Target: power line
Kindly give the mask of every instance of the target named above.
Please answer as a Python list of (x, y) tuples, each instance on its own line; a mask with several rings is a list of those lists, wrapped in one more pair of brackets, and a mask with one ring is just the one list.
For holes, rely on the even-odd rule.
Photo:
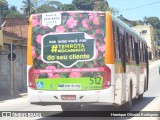
[(155, 1), (157, 2), (154, 2), (147, 4), (135, 7), (127, 9), (120, 11), (118, 12), (123, 12), (135, 9), (147, 6), (154, 4), (159, 3), (160, 1)]

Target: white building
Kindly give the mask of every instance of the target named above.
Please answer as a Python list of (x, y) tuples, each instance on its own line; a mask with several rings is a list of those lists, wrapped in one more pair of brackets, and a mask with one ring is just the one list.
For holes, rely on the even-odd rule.
[(148, 46), (149, 58), (152, 59), (153, 59), (154, 55), (155, 57), (155, 52), (154, 37), (155, 37), (154, 28), (150, 25), (138, 25), (133, 27), (132, 26), (133, 30), (134, 30), (143, 37), (145, 38)]

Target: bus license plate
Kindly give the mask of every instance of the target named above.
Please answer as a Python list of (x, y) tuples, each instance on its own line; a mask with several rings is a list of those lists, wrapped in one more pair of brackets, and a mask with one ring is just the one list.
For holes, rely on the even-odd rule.
[(61, 98), (63, 100), (76, 100), (76, 95), (62, 95)]

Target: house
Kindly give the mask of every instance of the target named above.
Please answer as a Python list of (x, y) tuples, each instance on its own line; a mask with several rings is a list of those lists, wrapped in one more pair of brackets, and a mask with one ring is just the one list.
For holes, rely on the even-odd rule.
[(145, 38), (148, 46), (149, 58), (150, 60), (155, 58), (156, 56), (157, 58), (157, 54), (158, 48), (156, 42), (157, 40), (155, 39), (157, 39), (155, 30), (153, 26), (149, 25), (138, 25), (133, 27), (132, 26), (133, 30), (134, 30), (143, 37)]
[[(28, 31), (27, 33), (28, 23), (28, 19), (26, 18), (2, 18), (1, 21), (0, 41), (0, 95), (7, 95), (11, 94), (11, 90), (18, 91), (26, 91), (27, 89), (27, 80), (26, 67), (26, 53), (27, 37)], [(11, 50), (7, 49), (9, 48), (11, 44), (12, 44), (17, 47), (12, 51), (16, 54), (16, 59), (12, 62), (8, 59), (9, 55), (10, 52), (11, 54)], [(11, 89), (11, 85), (12, 87), (14, 89)]]

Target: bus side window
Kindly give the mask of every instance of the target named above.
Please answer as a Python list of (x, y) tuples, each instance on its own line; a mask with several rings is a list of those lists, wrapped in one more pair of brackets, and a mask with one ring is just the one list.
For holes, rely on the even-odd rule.
[(134, 52), (135, 54), (134, 49), (134, 38), (131, 34), (131, 43), (132, 55), (132, 60), (135, 61), (135, 55)]
[(126, 59), (125, 55), (126, 57), (125, 50), (125, 40), (124, 42), (125, 36), (122, 34), (120, 34), (120, 39), (119, 37), (120, 43), (120, 52), (121, 58), (120, 56), (122, 63), (125, 63), (126, 61), (125, 57)]
[(147, 62), (149, 58), (148, 53), (148, 48), (146, 43), (145, 46), (145, 62)]
[(118, 59), (122, 58), (121, 57), (120, 42), (120, 32), (118, 26), (117, 29), (117, 39), (118, 37), (117, 42), (118, 46), (117, 49), (118, 47), (117, 51), (118, 55)]
[(140, 44), (140, 51), (139, 49), (140, 53), (140, 61), (143, 62), (142, 55), (142, 42), (140, 41), (139, 40)]
[(144, 43), (142, 41), (142, 62), (144, 62)]
[(129, 40), (129, 36), (127, 32), (126, 35), (126, 62), (130, 62), (130, 53)]
[(129, 42), (129, 46), (130, 50), (129, 48), (130, 52), (130, 60), (133, 61), (132, 56), (132, 35), (130, 35), (129, 39), (130, 37)]
[(140, 44), (139, 45), (140, 57), (140, 62), (143, 62), (143, 56), (142, 47), (142, 43), (143, 42), (139, 41)]
[(139, 54), (139, 62), (143, 62), (141, 60), (141, 42), (139, 40), (138, 44)]
[(142, 48), (143, 52), (143, 62), (145, 62), (145, 44), (143, 42), (143, 50)]
[(114, 53), (116, 60), (118, 58), (117, 55), (118, 55), (117, 50), (117, 38), (118, 40), (117, 35), (117, 28), (115, 24), (115, 23), (112, 24), (113, 28), (113, 33), (114, 47)]
[(120, 55), (121, 54), (120, 47), (120, 39), (119, 28), (117, 26), (113, 27), (115, 28), (115, 35), (114, 33), (115, 41), (115, 49), (116, 55), (116, 59), (120, 59), (121, 58)]
[(141, 57), (143, 63), (143, 42), (141, 42)]

